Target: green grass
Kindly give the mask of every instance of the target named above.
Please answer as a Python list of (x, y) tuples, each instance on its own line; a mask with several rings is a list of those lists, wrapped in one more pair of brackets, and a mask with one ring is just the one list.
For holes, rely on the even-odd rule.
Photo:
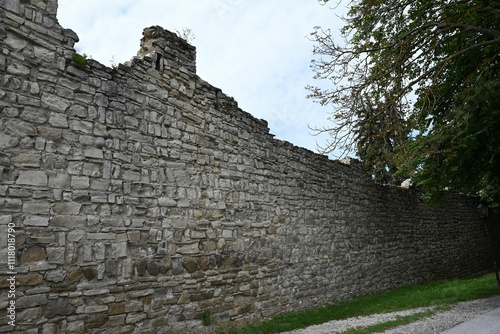
[(82, 69), (85, 67), (87, 60), (87, 55), (85, 54), (81, 55), (77, 53), (75, 53), (72, 55), (72, 59), (76, 67)]
[(367, 334), (371, 333), (382, 332), (388, 329), (399, 326), (409, 324), (416, 321), (424, 318), (429, 317), (439, 312), (443, 311), (447, 309), (447, 307), (440, 306), (442, 307), (437, 307), (430, 310), (425, 311), (416, 313), (411, 315), (398, 317), (394, 320), (369, 326), (365, 328), (353, 328), (346, 331), (341, 334)]
[[(481, 277), (443, 281), (405, 287), (377, 294), (360, 296), (348, 301), (338, 302), (328, 306), (312, 309), (275, 315), (272, 319), (253, 324), (249, 324), (241, 328), (235, 328), (217, 332), (221, 334), (268, 334), (288, 331), (334, 320), (346, 319), (352, 317), (383, 313), (430, 306), (439, 306), (434, 312), (447, 306), (458, 302), (483, 298), (499, 294), (500, 290), (492, 273)], [(377, 325), (390, 327), (415, 321), (415, 318), (429, 316), (433, 314), (431, 309), (430, 313), (404, 317), (393, 322)], [(376, 330), (382, 330), (377, 328), (367, 328), (372, 332)], [(353, 333), (371, 333), (366, 331)]]

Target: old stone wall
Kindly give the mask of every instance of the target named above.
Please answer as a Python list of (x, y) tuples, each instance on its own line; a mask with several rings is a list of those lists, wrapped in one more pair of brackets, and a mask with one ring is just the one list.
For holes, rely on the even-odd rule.
[[(273, 138), (266, 123), (239, 109), (235, 101), (195, 75), (195, 48), (161, 27), (146, 28), (137, 58), (113, 70), (93, 60), (74, 60), (76, 34), (57, 24), (57, 0), (0, 0), (0, 270), (0, 332), (40, 333), (162, 333), (203, 327), (203, 316), (217, 323), (268, 317), (276, 313), (327, 304), (332, 301), (424, 281), (473, 275), (489, 268), (486, 234), (475, 211), (476, 199), (454, 196), (435, 209), (421, 205), (415, 190), (377, 185), (364, 175), (359, 162), (341, 163)], [(15, 328), (8, 316), (13, 301), (15, 305)], [(11, 277), (15, 277), (15, 297), (11, 297)], [(13, 257), (16, 265), (8, 268)]]

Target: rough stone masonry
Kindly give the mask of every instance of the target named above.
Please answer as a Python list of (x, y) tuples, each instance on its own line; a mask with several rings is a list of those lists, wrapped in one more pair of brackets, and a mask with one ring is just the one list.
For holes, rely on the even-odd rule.
[[(172, 33), (159, 27), (145, 28), (138, 56), (113, 70), (95, 61), (74, 58), (77, 34), (57, 24), (57, 0), (0, 0), (0, 279), (0, 332), (40, 333), (176, 333), (182, 330), (201, 331), (208, 316), (214, 324), (265, 318), (277, 313), (322, 305), (353, 296), (431, 280), (467, 276), (482, 272), (489, 267), (486, 234), (475, 211), (476, 199), (455, 195), (434, 209), (420, 204), (416, 190), (376, 185), (364, 174), (360, 162), (341, 163), (272, 137), (266, 123), (239, 109), (235, 101), (196, 75), (195, 48)], [(8, 264), (9, 226), (15, 226), (15, 298), (9, 299), (10, 279)], [(15, 328), (7, 316), (9, 300), (15, 300)]]

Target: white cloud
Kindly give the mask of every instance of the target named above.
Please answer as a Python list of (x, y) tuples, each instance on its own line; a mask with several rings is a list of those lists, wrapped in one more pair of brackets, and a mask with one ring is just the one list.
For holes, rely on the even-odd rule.
[(308, 84), (319, 84), (312, 79), (314, 74), (310, 68), (313, 43), (306, 38), (316, 25), (335, 28), (334, 24), (340, 27), (341, 23), (332, 10), (320, 5), (315, 1), (290, 0), (286, 2), (238, 0), (194, 0), (190, 1), (158, 0), (88, 0), (84, 2), (69, 0), (59, 0), (59, 21), (63, 27), (73, 29), (82, 40), (77, 46), (78, 52), (87, 54), (106, 65), (110, 65), (113, 56), (116, 62), (124, 62), (136, 55), (143, 28), (156, 24), (172, 31), (191, 28), (195, 36), (193, 43), (197, 48), (197, 72), (200, 77), (235, 98), (241, 108), (257, 117), (266, 119), (277, 138), (287, 140), (296, 145), (316, 150), (316, 140), (324, 144), (325, 138), (311, 136), (308, 124), (319, 126), (327, 124), (328, 107), (322, 107), (305, 97), (308, 92), (303, 88)]

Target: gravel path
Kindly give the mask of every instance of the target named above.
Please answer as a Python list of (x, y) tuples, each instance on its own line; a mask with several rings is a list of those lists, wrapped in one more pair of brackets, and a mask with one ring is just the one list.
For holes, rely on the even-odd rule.
[[(386, 334), (437, 334), (484, 313), (499, 307), (500, 305), (500, 295), (489, 298), (458, 303), (454, 305), (451, 309), (417, 321), (411, 324), (398, 327), (382, 332)], [(394, 320), (399, 316), (404, 316), (424, 311), (431, 308), (421, 308), (410, 310), (383, 314), (379, 314), (363, 317), (359, 317), (336, 321), (332, 321), (324, 324), (312, 326), (304, 329), (294, 330), (285, 334), (330, 334), (341, 333), (349, 328), (358, 327), (365, 327), (389, 321)]]

